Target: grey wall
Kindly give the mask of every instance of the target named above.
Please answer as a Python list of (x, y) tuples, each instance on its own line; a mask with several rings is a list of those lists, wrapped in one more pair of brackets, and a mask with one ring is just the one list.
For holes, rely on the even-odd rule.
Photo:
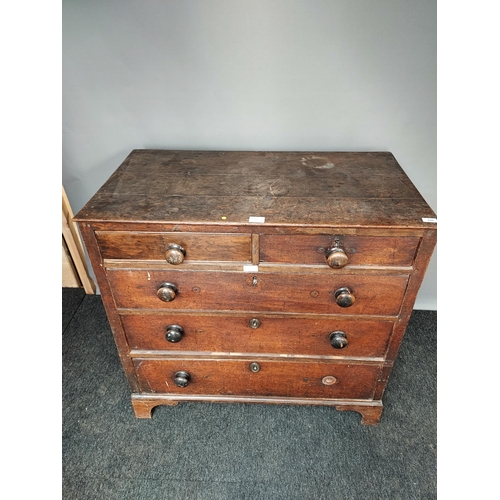
[[(62, 180), (75, 213), (83, 206), (133, 148), (252, 150), (312, 150), (391, 151), (435, 212), (436, 208), (436, 2), (428, 0), (214, 0), (142, 0), (63, 0), (63, 151)], [(416, 309), (437, 309), (436, 287), (436, 254), (417, 298)]]

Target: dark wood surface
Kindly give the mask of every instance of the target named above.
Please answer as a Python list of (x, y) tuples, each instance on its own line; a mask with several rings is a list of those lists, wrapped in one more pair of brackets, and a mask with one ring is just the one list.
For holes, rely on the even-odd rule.
[(128, 231), (120, 232), (109, 232), (97, 231), (96, 235), (100, 246), (103, 259), (129, 259), (165, 261), (165, 253), (169, 244), (173, 243), (182, 246), (186, 251), (185, 262), (196, 261), (228, 261), (251, 262), (252, 251), (250, 234), (187, 233), (179, 232), (144, 232), (140, 233)]
[[(191, 312), (182, 314), (178, 312), (158, 315), (150, 314), (146, 316), (137, 310), (134, 314), (122, 315), (121, 320), (126, 331), (127, 339), (131, 349), (139, 351), (161, 351), (162, 355), (168, 354), (201, 353), (226, 353), (232, 356), (243, 353), (256, 353), (274, 356), (278, 353), (284, 356), (331, 356), (353, 358), (382, 358), (385, 354), (389, 338), (393, 325), (392, 321), (356, 320), (333, 317), (313, 317), (309, 315), (286, 317), (260, 313), (240, 315), (234, 313), (230, 315), (203, 314)], [(332, 331), (345, 331), (349, 345), (341, 349), (335, 349), (330, 345), (329, 336)], [(178, 343), (168, 342), (165, 337), (166, 329), (168, 325), (179, 325), (184, 329), (184, 335)], [(249, 323), (255, 317), (260, 323), (257, 329), (250, 328)]]
[[(347, 266), (354, 265), (411, 266), (419, 241), (419, 237), (401, 237), (357, 236), (343, 235), (338, 237), (342, 248), (346, 253), (348, 260)], [(335, 239), (335, 235), (276, 235), (260, 234), (260, 262), (272, 262), (288, 264), (320, 264), (325, 263), (325, 251), (331, 246)]]
[(138, 384), (134, 369), (130, 355), (130, 351), (125, 334), (113, 297), (110, 285), (107, 279), (105, 268), (102, 264), (102, 259), (97, 241), (95, 237), (95, 233), (89, 223), (80, 223), (79, 225), (83, 240), (96, 277), (103, 303), (110, 325), (121, 362), (129, 384), (130, 389), (134, 392), (138, 391)]
[[(186, 271), (178, 269), (167, 271), (143, 270), (118, 270), (109, 269), (107, 275), (118, 308), (138, 308), (179, 310), (210, 310), (298, 312), (303, 313), (397, 315), (406, 287), (408, 276), (373, 276), (333, 274), (284, 274), (261, 272), (256, 274), (230, 271)], [(343, 287), (349, 287), (357, 299), (351, 307), (339, 307), (335, 301), (334, 292)], [(156, 291), (163, 282), (171, 282), (177, 286), (178, 293), (175, 299), (170, 302), (163, 302), (157, 296)]]
[[(372, 397), (381, 366), (374, 364), (370, 365), (327, 362), (286, 361), (279, 359), (269, 359), (251, 358), (244, 360), (223, 360), (212, 358), (201, 360), (197, 358), (191, 359), (176, 359), (160, 360), (135, 358), (134, 362), (142, 391), (155, 393), (233, 395), (336, 398), (367, 399)], [(192, 380), (186, 388), (179, 388), (174, 383), (175, 372), (184, 370), (190, 374)], [(324, 385), (321, 380), (328, 375), (336, 378), (334, 385)], [(249, 364), (256, 361), (260, 366), (260, 371), (256, 373), (250, 372)]]
[[(153, 406), (181, 401), (257, 402), (331, 405), (338, 409), (359, 411), (364, 424), (377, 425), (382, 412), (382, 398), (421, 283), (436, 243), (436, 223), (422, 221), (435, 215), (390, 153), (225, 152), (134, 150), (77, 216), (131, 391), (137, 418), (150, 418)], [(326, 261), (330, 247), (341, 246), (348, 263), (340, 269), (331, 269)], [(174, 301), (162, 302), (156, 293), (163, 281), (177, 286)], [(356, 301), (349, 307), (339, 307), (334, 293), (345, 286)], [(167, 262), (166, 253), (170, 244), (180, 245), (186, 253), (175, 265)], [(330, 333), (337, 330), (345, 332), (348, 346), (338, 350), (330, 345)], [(184, 328), (181, 341), (173, 344), (164, 338), (168, 324)], [(176, 371), (188, 371), (192, 379), (186, 388), (177, 387), (172, 380)], [(254, 374), (248, 366), (257, 361), (261, 369)], [(248, 325), (253, 317), (261, 322), (257, 329)], [(251, 222), (249, 217), (265, 217), (265, 222)], [(335, 384), (324, 384), (325, 377), (335, 377)]]
[(76, 216), (76, 220), (127, 221), (194, 223), (247, 224), (251, 216), (266, 217), (266, 224), (353, 226), (427, 227), (422, 218), (436, 216), (401, 168), (392, 154), (387, 152), (364, 153), (332, 152), (225, 152), (134, 150), (95, 195)]

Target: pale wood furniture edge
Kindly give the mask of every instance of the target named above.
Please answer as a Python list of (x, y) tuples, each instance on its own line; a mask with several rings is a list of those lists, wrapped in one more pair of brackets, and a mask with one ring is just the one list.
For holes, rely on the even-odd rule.
[(64, 237), (62, 237), (62, 286), (65, 287), (76, 288), (80, 288), (82, 285), (66, 244)]
[(89, 275), (82, 243), (76, 224), (73, 220), (73, 213), (63, 185), (62, 187), (62, 235), (74, 264), (80, 280), (86, 293), (89, 294), (96, 294), (96, 288), (95, 284)]

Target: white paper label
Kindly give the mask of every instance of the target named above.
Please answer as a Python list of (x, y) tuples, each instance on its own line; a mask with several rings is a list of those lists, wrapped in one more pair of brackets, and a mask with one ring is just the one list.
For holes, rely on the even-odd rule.
[(243, 271), (246, 272), (258, 272), (258, 265), (244, 265), (243, 267)]
[(255, 216), (250, 216), (249, 218), (249, 222), (260, 223), (264, 223), (265, 221), (265, 217)]
[(423, 223), (424, 222), (433, 223), (437, 223), (437, 218), (422, 218)]

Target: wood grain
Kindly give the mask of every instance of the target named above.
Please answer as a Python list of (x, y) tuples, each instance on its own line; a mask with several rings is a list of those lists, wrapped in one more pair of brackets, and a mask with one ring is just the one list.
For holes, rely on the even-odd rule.
[(403, 171), (392, 154), (387, 152), (362, 153), (314, 152), (221, 152), (134, 150), (95, 195), (77, 215), (77, 220), (114, 221), (145, 221), (187, 223), (210, 223), (216, 221), (231, 223), (248, 223), (250, 216), (263, 216), (270, 224), (317, 225), (415, 227), (426, 227), (421, 217), (436, 217)]
[[(382, 414), (382, 397), (421, 284), (436, 243), (436, 224), (422, 219), (436, 217), (391, 153), (309, 152), (246, 152), (134, 150), (74, 218), (79, 222), (120, 357), (132, 391), (132, 402), (137, 418), (150, 418), (153, 407), (161, 404), (174, 405), (181, 401), (192, 401), (315, 404), (360, 412), (365, 425), (377, 425)], [(326, 250), (336, 241), (349, 257), (346, 267), (331, 269), (325, 261)], [(183, 247), (187, 254), (180, 265), (167, 264), (164, 253), (171, 242)], [(173, 283), (177, 289), (173, 302), (162, 302), (155, 293), (163, 282)], [(183, 336), (178, 344), (165, 341), (166, 326), (175, 324), (183, 327)], [(348, 347), (334, 349), (330, 344), (331, 331), (345, 331)], [(335, 291), (346, 286), (346, 297), (356, 299), (352, 307), (342, 308), (336, 303)], [(175, 371), (188, 371), (191, 377), (188, 387), (178, 388), (173, 382)], [(264, 222), (253, 222), (251, 216), (265, 217)], [(258, 319), (258, 328), (250, 328), (251, 319)], [(250, 363), (259, 363), (255, 373), (250, 370)]]
[[(140, 270), (119, 270), (107, 269), (107, 275), (118, 308), (139, 308), (207, 310), (298, 312), (302, 313), (394, 315), (398, 314), (408, 279), (406, 275), (385, 276), (373, 275), (368, 276), (333, 273), (324, 275), (304, 273), (300, 274), (256, 273), (207, 271), (201, 272), (176, 270), (168, 271)], [(349, 287), (356, 298), (356, 302), (351, 307), (343, 308), (336, 304), (334, 294), (336, 290), (343, 287)], [(162, 282), (170, 282), (176, 285), (179, 290), (174, 301), (162, 302), (155, 293)]]
[(165, 253), (169, 244), (174, 243), (183, 247), (187, 253), (184, 262), (197, 261), (230, 261), (251, 262), (252, 256), (251, 234), (223, 234), (172, 232), (141, 232), (119, 231), (110, 232), (98, 231), (96, 235), (104, 259), (128, 259), (165, 261)]
[[(371, 398), (381, 367), (380, 365), (365, 365), (325, 362), (294, 362), (253, 358), (248, 360), (188, 359), (170, 359), (166, 360), (134, 359), (140, 386), (143, 392), (182, 394), (249, 395), (296, 397), (352, 398), (367, 399)], [(178, 388), (173, 381), (176, 371), (186, 371), (191, 375), (191, 381), (186, 388)], [(332, 385), (324, 385), (321, 380), (326, 376), (334, 376), (338, 382)], [(249, 368), (250, 362), (259, 362), (260, 368), (259, 373), (252, 373)]]
[[(195, 314), (181, 315), (173, 313), (164, 315), (154, 315), (132, 314), (121, 317), (130, 348), (134, 350), (151, 350), (160, 351), (165, 354), (177, 354), (185, 352), (211, 353), (218, 356), (222, 353), (266, 353), (275, 356), (277, 352), (282, 356), (325, 356), (379, 358), (384, 356), (393, 324), (389, 321), (373, 321), (330, 318), (311, 318), (307, 316), (299, 318), (285, 318), (259, 313), (255, 314), (218, 316)], [(349, 344), (342, 349), (334, 349), (329, 342), (329, 334), (336, 330), (345, 331)], [(167, 325), (180, 325), (184, 330), (184, 335), (181, 341), (177, 343), (168, 342), (165, 337)], [(260, 325), (257, 329), (250, 328), (250, 320), (254, 318), (259, 319)]]
[(260, 261), (265, 262), (292, 264), (326, 264), (325, 252), (337, 239), (348, 258), (348, 265), (411, 266), (420, 240), (418, 237), (379, 237), (340, 235), (333, 234), (327, 235), (275, 235), (261, 234)]
[(130, 356), (130, 351), (111, 290), (110, 285), (106, 277), (105, 270), (103, 266), (98, 244), (93, 230), (90, 224), (86, 223), (79, 223), (80, 230), (90, 259), (101, 294), (103, 304), (109, 322), (120, 360), (129, 384), (131, 391), (138, 391), (138, 386), (136, 376)]

